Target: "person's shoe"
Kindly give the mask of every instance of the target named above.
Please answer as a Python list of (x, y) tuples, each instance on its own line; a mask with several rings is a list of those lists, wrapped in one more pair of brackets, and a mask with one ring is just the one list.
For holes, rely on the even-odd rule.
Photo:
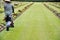
[(14, 27), (14, 24), (12, 20), (12, 24), (11, 22), (10, 27)]
[(12, 25), (11, 23), (10, 27), (14, 27), (13, 23)]
[(9, 27), (6, 27), (6, 31), (9, 31)]

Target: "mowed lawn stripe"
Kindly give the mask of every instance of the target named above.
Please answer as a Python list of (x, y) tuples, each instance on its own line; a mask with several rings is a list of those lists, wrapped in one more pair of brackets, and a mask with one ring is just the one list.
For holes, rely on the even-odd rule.
[(60, 33), (59, 27), (60, 29), (59, 25), (60, 27), (59, 23), (60, 25), (60, 20), (49, 10), (41, 3), (34, 3), (34, 5), (33, 5), (27, 10), (25, 11), (27, 12), (25, 12), (19, 17), (15, 20), (15, 28), (14, 29), (10, 29), (9, 33), (8, 31), (7, 33), (4, 29), (4, 31), (0, 33), (0, 37), (2, 37), (0, 39), (3, 40), (59, 40), (60, 39), (59, 36), (60, 38), (59, 31)]
[[(46, 21), (47, 24), (44, 26), (46, 26), (46, 30), (49, 38), (51, 38), (48, 40), (60, 40), (60, 37), (59, 39), (60, 35), (60, 26), (59, 28), (60, 24), (60, 21), (57, 16), (55, 16), (51, 11), (50, 12), (48, 8), (48, 11), (43, 5), (43, 9), (42, 7)], [(47, 10), (47, 11), (46, 12), (46, 10)]]
[[(31, 29), (32, 30), (31, 35), (28, 36), (28, 34), (27, 31), (30, 32), (30, 31), (27, 30), (27, 31), (24, 30), (24, 33), (21, 34), (22, 35), (22, 37), (20, 36), (20, 40), (57, 40), (60, 39), (59, 37), (60, 35), (59, 35), (60, 30), (59, 30), (60, 27), (59, 27), (60, 25), (59, 24), (60, 24), (60, 20), (55, 15), (45, 7), (42, 4), (39, 4), (39, 3), (36, 4), (28, 10), (27, 12), (24, 13), (24, 18), (27, 19), (27, 20), (24, 20), (25, 24), (27, 25), (29, 24), (34, 27)], [(28, 20), (28, 24), (26, 24)], [(29, 37), (30, 36), (30, 38), (29, 39), (27, 37)], [(23, 34), (26, 33), (27, 35)], [(28, 16), (27, 18), (26, 16)], [(31, 10), (29, 11), (29, 10)], [(25, 15), (25, 14), (27, 14)], [(32, 25), (32, 24), (34, 24)], [(28, 14), (27, 13), (28, 13)], [(31, 23), (31, 24), (30, 24)], [(59, 35), (59, 36), (58, 35)]]

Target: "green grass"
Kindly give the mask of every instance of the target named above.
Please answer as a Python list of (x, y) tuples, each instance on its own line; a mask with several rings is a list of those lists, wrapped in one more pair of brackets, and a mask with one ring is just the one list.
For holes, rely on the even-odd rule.
[(55, 10), (57, 10), (58, 13), (60, 13), (60, 9), (54, 6), (48, 4), (48, 6), (49, 6)]
[[(18, 10), (19, 10), (23, 11), (21, 10), (25, 8), (23, 7), (25, 7), (30, 3), (26, 2), (22, 2), (22, 6), (19, 6), (19, 7), (15, 9), (15, 13), (19, 14), (17, 13), (19, 13)], [(26, 5), (23, 5), (24, 4)]]
[(4, 18), (4, 14), (2, 14), (4, 13), (0, 14), (0, 23), (2, 23)]
[(3, 13), (4, 9), (2, 8), (4, 7), (0, 8), (0, 14)]
[(8, 32), (4, 30), (4, 31), (0, 33), (0, 40), (60, 40), (60, 20), (49, 10), (41, 3), (35, 3), (27, 10), (19, 17), (14, 21), (15, 23), (15, 28), (14, 29), (12, 28), (11, 27), (9, 32)]

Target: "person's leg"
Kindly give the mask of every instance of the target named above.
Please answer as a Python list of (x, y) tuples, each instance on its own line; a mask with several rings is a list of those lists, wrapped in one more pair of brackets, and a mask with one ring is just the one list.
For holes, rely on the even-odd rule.
[(11, 27), (14, 27), (14, 24), (12, 20), (11, 23)]
[(9, 21), (7, 22), (6, 23), (6, 31), (9, 31), (9, 29), (11, 22)]
[(11, 27), (14, 27), (14, 24), (12, 15), (10, 15), (11, 19)]
[(9, 31), (9, 26), (7, 26), (6, 29), (6, 31)]

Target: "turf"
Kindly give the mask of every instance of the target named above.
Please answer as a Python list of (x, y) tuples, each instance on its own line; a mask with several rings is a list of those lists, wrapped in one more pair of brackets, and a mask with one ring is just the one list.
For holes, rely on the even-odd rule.
[(60, 9), (54, 6), (50, 5), (49, 6), (55, 10), (58, 10), (56, 11), (60, 13)]
[[(18, 10), (22, 10), (25, 6), (28, 6), (26, 5), (30, 3), (27, 2), (22, 2), (22, 5), (20, 5), (16, 8), (15, 8), (14, 12), (17, 13), (18, 13)], [(25, 4), (25, 5), (24, 6), (24, 4)]]
[(0, 24), (3, 23), (4, 14), (2, 13), (0, 13)]
[(13, 22), (15, 22), (15, 26), (13, 30), (11, 27), (9, 32), (8, 30), (8, 32), (4, 30), (4, 31), (0, 33), (0, 40), (60, 40), (60, 20), (49, 10), (41, 3), (35, 3), (27, 10), (19, 17)]

